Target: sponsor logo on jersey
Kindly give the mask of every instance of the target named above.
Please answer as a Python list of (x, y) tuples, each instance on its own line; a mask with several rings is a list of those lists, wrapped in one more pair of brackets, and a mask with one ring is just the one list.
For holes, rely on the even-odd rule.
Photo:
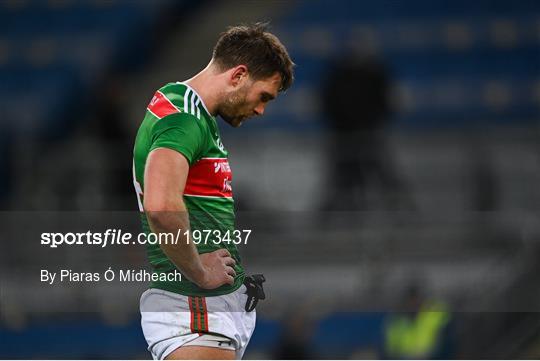
[(230, 173), (232, 171), (228, 162), (223, 162), (217, 161), (215, 162), (214, 163), (214, 171), (215, 173), (222, 172), (226, 172)]
[(227, 178), (226, 177), (223, 181), (223, 185), (222, 190), (223, 193), (232, 192), (232, 181)]
[(223, 152), (225, 152), (224, 146), (220, 138), (218, 137), (216, 141), (216, 143), (219, 149)]
[(190, 168), (184, 192), (184, 196), (214, 197), (221, 198), (232, 198), (232, 172), (227, 158), (203, 158), (190, 167)]

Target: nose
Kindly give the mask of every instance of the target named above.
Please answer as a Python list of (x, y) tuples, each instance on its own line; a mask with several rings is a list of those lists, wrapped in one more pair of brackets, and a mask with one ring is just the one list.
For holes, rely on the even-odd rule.
[(263, 115), (264, 113), (265, 108), (263, 104), (261, 104), (257, 106), (254, 110), (255, 114), (258, 115)]

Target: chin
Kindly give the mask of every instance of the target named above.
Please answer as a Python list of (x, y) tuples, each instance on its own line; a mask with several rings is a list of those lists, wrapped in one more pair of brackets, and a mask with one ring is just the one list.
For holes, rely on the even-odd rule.
[(240, 127), (243, 123), (242, 121), (237, 121), (229, 123), (232, 127), (236, 128)]
[(244, 119), (240, 118), (224, 118), (223, 116), (223, 118), (227, 124), (228, 123), (231, 126), (236, 128), (240, 127), (243, 123)]

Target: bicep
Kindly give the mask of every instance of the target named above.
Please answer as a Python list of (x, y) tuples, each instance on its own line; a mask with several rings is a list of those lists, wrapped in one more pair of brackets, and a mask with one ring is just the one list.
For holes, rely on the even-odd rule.
[(189, 171), (189, 164), (186, 158), (180, 153), (174, 150), (166, 148), (153, 149), (147, 158), (144, 177), (144, 207), (145, 211), (173, 211), (184, 210), (183, 198), (182, 198), (185, 185)]

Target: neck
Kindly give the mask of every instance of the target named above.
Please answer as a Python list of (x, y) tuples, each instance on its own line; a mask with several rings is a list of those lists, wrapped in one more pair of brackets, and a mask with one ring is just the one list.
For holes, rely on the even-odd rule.
[(220, 96), (219, 89), (220, 89), (219, 82), (219, 76), (214, 70), (212, 63), (211, 61), (207, 67), (197, 74), (184, 82), (196, 91), (201, 98), (211, 115), (216, 116)]

